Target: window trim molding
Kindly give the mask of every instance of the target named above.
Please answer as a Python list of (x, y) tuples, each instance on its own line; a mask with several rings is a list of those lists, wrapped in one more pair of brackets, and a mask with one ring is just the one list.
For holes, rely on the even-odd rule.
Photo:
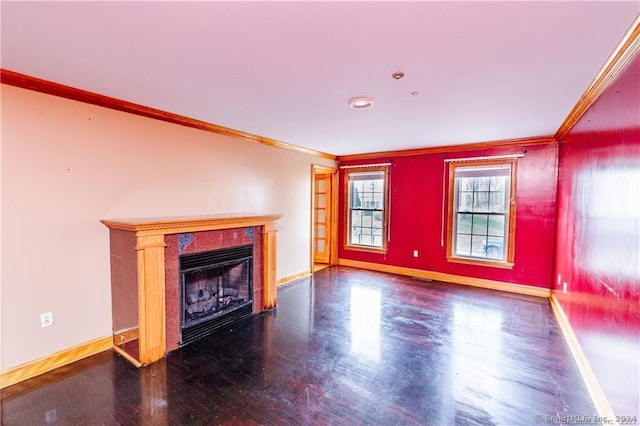
[[(512, 157), (506, 156), (502, 158), (472, 159), (461, 162), (447, 162), (449, 168), (448, 172), (447, 189), (448, 196), (447, 200), (446, 253), (446, 258), (448, 262), (506, 269), (513, 269), (514, 265), (515, 245), (516, 207), (517, 189), (517, 159), (520, 157)], [(510, 166), (510, 179), (508, 223), (508, 240), (506, 246), (507, 250), (505, 260), (499, 260), (470, 257), (466, 257), (455, 255), (453, 251), (453, 237), (455, 216), (455, 173), (457, 167), (508, 165)]]
[(511, 262), (507, 262), (491, 260), (490, 259), (484, 260), (481, 258), (471, 258), (459, 257), (451, 256), (447, 255), (447, 261), (453, 263), (467, 264), (472, 265), (490, 267), (500, 268), (505, 269), (513, 269), (515, 263)]
[[(345, 204), (344, 217), (344, 240), (343, 249), (349, 250), (382, 254), (386, 254), (388, 249), (388, 243), (390, 239), (389, 234), (390, 202), (389, 198), (390, 190), (390, 163), (381, 163), (379, 164), (369, 164), (349, 166), (342, 166), (339, 168), (344, 169), (344, 183), (343, 187)], [(366, 172), (371, 172), (373, 171), (380, 171), (384, 172), (384, 190), (382, 234), (382, 247), (352, 244), (350, 242), (350, 236), (349, 232), (350, 224), (350, 210), (349, 185), (349, 173)]]

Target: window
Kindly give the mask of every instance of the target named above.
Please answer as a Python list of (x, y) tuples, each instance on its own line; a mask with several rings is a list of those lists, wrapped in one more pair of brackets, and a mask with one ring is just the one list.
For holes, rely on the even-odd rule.
[(387, 188), (388, 167), (381, 167), (351, 168), (346, 171), (345, 176), (347, 201), (347, 247), (351, 248), (369, 250), (386, 250), (387, 240), (387, 207), (388, 203)]
[(449, 261), (479, 264), (509, 268), (513, 266), (514, 229), (515, 219), (515, 159), (497, 161), (493, 160), (450, 163), (449, 178), (449, 233), (447, 253)]

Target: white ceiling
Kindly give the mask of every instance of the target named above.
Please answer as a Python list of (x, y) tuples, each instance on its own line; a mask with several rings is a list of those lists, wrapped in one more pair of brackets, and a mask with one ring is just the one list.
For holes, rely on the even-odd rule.
[[(2, 68), (289, 143), (337, 155), (553, 135), (639, 12), (640, 1), (423, 2), (322, 1), (136, 2), (2, 2)], [(374, 97), (377, 103), (369, 110), (352, 110), (346, 105), (349, 98), (362, 95)], [(390, 74), (399, 70), (406, 76), (395, 81)]]

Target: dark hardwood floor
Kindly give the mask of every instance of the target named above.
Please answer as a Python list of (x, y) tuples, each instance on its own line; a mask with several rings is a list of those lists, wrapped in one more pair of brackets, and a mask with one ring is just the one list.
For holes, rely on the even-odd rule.
[(147, 367), (138, 369), (113, 352), (105, 352), (2, 390), (2, 425), (94, 425), (101, 424), (142, 425), (261, 424), (366, 425), (519, 425), (552, 424), (552, 417), (597, 414), (554, 318), (548, 300), (340, 267), (331, 267), (278, 289), (278, 308), (188, 345)]

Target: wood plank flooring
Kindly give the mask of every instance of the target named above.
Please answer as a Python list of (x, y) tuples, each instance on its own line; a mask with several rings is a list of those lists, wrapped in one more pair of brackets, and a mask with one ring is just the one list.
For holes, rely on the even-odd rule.
[(147, 367), (137, 369), (115, 353), (105, 352), (2, 390), (2, 425), (257, 425), (519, 425), (552, 424), (552, 417), (596, 415), (595, 410), (554, 318), (548, 300), (341, 267), (331, 267), (278, 289), (278, 308), (218, 332), (169, 354), (166, 358)]

